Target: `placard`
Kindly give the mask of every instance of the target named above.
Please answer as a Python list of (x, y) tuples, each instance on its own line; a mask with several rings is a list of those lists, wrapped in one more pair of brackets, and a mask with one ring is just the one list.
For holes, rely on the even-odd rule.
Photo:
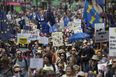
[(98, 32), (105, 31), (105, 24), (103, 23), (95, 23), (95, 33)]
[(110, 39), (108, 39), (109, 33), (105, 31), (105, 24), (103, 23), (95, 23), (95, 42), (98, 43), (102, 42), (106, 42)]
[(19, 44), (28, 44), (28, 38), (26, 37), (19, 37)]
[(30, 68), (34, 68), (39, 69), (43, 68), (43, 58), (31, 58), (30, 61)]
[(114, 28), (109, 28), (109, 56), (114, 57), (116, 57), (116, 27)]
[(33, 30), (35, 31), (31, 31), (29, 32), (30, 34), (29, 40), (32, 41), (39, 40), (40, 38), (39, 33), (41, 33), (37, 30)]
[(52, 38), (53, 46), (63, 46), (64, 45), (63, 42), (63, 33), (61, 32), (53, 32), (52, 34)]
[(98, 64), (98, 70), (102, 70), (103, 71), (108, 70), (106, 69), (107, 67), (107, 63), (101, 63), (103, 64)]
[(30, 34), (26, 33), (25, 34), (19, 33), (17, 35), (17, 43), (20, 44), (28, 44), (29, 42), (28, 38), (30, 37)]
[(74, 21), (69, 23), (68, 29), (71, 31), (74, 31), (74, 33), (78, 33), (83, 32), (81, 26), (81, 20), (74, 20)]
[(109, 33), (105, 31), (99, 31), (101, 32), (96, 32), (95, 35), (95, 42), (98, 43), (102, 42), (106, 42), (110, 39), (108, 39)]
[(40, 43), (46, 45), (49, 43), (49, 39), (46, 37), (40, 37), (39, 42)]

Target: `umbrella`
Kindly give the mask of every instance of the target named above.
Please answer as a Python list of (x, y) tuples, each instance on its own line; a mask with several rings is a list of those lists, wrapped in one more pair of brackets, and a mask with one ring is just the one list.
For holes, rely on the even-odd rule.
[(82, 33), (77, 33), (73, 35), (70, 37), (69, 38), (69, 42), (74, 42), (80, 40), (86, 39), (90, 37), (90, 35), (86, 33), (84, 33), (80, 32)]

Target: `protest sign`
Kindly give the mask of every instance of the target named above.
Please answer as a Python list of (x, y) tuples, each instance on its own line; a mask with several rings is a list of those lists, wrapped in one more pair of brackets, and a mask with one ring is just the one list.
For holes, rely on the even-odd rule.
[(19, 44), (28, 44), (28, 38), (26, 37), (19, 37)]
[(45, 45), (49, 43), (49, 39), (46, 37), (40, 37), (39, 42), (40, 43)]
[(53, 46), (63, 46), (64, 45), (63, 42), (63, 33), (61, 32), (53, 32), (52, 34), (52, 38)]
[(95, 42), (98, 43), (103, 42), (107, 42), (108, 40), (109, 33), (105, 31), (105, 27), (104, 23), (96, 23), (95, 26)]
[(114, 57), (116, 57), (116, 27), (114, 28), (109, 28), (109, 56)]
[(38, 30), (33, 30), (35, 31), (31, 31), (29, 32), (30, 34), (29, 40), (31, 41), (38, 40), (40, 39), (39, 32)]
[(81, 20), (76, 20), (70, 23), (69, 24), (68, 28), (70, 31), (74, 31), (74, 33), (78, 33), (82, 32), (81, 24)]
[(43, 59), (41, 58), (31, 58), (30, 61), (30, 68), (32, 68), (41, 69), (43, 66)]
[(98, 64), (98, 70), (100, 70), (105, 71), (107, 67), (107, 63), (101, 63), (103, 64)]
[(30, 37), (30, 34), (26, 33), (25, 34), (19, 33), (17, 35), (17, 43), (20, 44), (28, 44), (29, 42), (28, 38)]
[(95, 26), (95, 33), (98, 32), (105, 31), (105, 24), (103, 23), (96, 23)]
[(107, 42), (108, 40), (109, 33), (105, 31), (100, 31), (102, 32), (96, 32), (95, 35), (95, 42), (98, 43), (103, 42)]

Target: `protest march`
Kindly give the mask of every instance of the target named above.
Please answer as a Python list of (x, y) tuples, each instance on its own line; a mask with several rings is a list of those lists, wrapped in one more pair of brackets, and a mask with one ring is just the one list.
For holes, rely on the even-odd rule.
[[(116, 1), (114, 0), (77, 0), (21, 0), (0, 0), (0, 77), (116, 77), (116, 6)], [(110, 3), (113, 2), (115, 3)]]

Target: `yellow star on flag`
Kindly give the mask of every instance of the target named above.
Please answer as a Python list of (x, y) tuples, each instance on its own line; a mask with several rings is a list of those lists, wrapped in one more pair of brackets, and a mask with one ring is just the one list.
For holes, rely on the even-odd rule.
[(92, 15), (90, 23), (92, 24), (96, 18), (93, 16)]
[(93, 8), (91, 7), (93, 6), (89, 5), (87, 11), (89, 14), (91, 10)]

